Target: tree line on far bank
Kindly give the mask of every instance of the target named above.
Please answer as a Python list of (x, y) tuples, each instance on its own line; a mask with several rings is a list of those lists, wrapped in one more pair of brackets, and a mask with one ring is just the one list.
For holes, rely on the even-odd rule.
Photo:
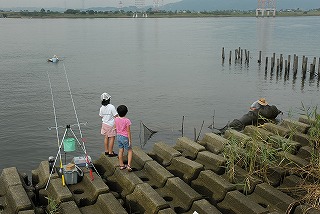
[[(77, 16), (82, 17), (88, 16), (92, 17), (116, 16), (122, 17), (125, 16), (131, 17), (135, 13), (143, 13), (140, 11), (126, 11), (122, 10), (104, 11), (86, 10), (72, 9), (68, 9), (63, 12), (54, 11), (42, 9), (39, 11), (34, 11), (22, 10), (18, 12), (8, 11), (0, 11), (0, 17), (6, 18), (11, 17), (66, 17), (70, 16), (75, 17)], [(206, 11), (197, 11), (185, 10), (167, 11), (163, 10), (155, 11), (151, 8), (150, 8), (143, 12), (155, 17), (166, 16), (255, 16), (255, 10), (244, 11), (236, 10), (228, 10)], [(320, 15), (320, 8), (307, 11), (298, 10), (283, 10), (277, 11), (277, 15), (282, 16), (288, 16), (311, 15)]]

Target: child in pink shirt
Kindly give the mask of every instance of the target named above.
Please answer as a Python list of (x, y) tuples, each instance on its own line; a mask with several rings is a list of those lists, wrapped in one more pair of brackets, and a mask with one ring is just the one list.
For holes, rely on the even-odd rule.
[[(127, 118), (125, 117), (128, 111), (127, 107), (125, 105), (122, 105), (118, 106), (117, 110), (119, 117), (115, 117), (115, 124), (117, 135), (117, 141), (119, 148), (119, 156), (118, 154), (120, 168), (121, 170), (126, 169), (130, 172), (132, 171), (131, 165), (132, 159), (132, 150), (131, 137), (131, 133), (130, 129), (131, 121)], [(128, 154), (128, 164), (124, 166), (123, 159), (124, 150), (127, 150)]]

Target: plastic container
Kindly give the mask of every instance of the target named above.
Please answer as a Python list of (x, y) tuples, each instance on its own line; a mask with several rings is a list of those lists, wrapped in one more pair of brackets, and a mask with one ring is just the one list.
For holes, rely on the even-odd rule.
[(68, 165), (64, 165), (63, 168), (63, 172), (65, 180), (65, 183), (68, 184), (75, 184), (79, 182), (83, 176), (83, 172), (79, 167), (75, 166), (76, 167), (71, 170), (69, 170), (65, 167)]
[(67, 152), (71, 152), (75, 151), (76, 147), (75, 149), (75, 139), (73, 138), (66, 138), (66, 140), (65, 138), (63, 142), (64, 146), (64, 151)]
[[(86, 166), (86, 157), (82, 156), (78, 156), (80, 157), (74, 157), (72, 162), (77, 165), (77, 166), (82, 167)], [(89, 162), (88, 164), (92, 163), (91, 162), (91, 158), (92, 157), (88, 156)]]

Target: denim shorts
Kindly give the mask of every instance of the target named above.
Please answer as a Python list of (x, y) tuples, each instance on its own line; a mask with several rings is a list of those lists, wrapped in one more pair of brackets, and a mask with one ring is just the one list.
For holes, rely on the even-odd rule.
[(123, 148), (123, 149), (127, 150), (131, 149), (131, 146), (129, 146), (129, 141), (128, 137), (126, 137), (122, 135), (117, 135), (117, 140), (119, 149)]

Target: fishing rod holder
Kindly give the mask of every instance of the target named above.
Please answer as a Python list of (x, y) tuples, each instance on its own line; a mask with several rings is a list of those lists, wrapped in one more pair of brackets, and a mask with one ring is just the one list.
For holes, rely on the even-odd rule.
[(81, 122), (83, 123), (69, 125), (65, 126), (58, 126), (48, 127), (48, 130), (52, 131), (50, 130), (54, 129), (65, 128), (69, 129), (74, 126), (77, 126), (82, 125), (86, 126), (88, 122)]

